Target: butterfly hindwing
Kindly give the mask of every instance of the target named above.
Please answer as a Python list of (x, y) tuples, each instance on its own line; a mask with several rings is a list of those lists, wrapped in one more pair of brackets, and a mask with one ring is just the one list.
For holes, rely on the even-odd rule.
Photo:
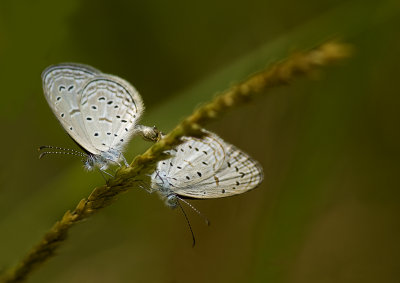
[(187, 197), (198, 198), (217, 198), (226, 197), (243, 193), (256, 187), (263, 181), (263, 171), (259, 163), (242, 151), (232, 145), (226, 143), (227, 154), (223, 164), (213, 175), (208, 178), (204, 179), (194, 187), (190, 186), (178, 188), (175, 192), (176, 194)]
[(84, 125), (92, 144), (101, 151), (106, 151), (112, 148), (122, 151), (123, 145), (127, 143), (134, 132), (134, 127), (138, 121), (144, 109), (142, 100), (135, 88), (126, 81), (114, 76), (108, 75), (102, 75), (91, 79), (83, 88), (80, 103), (80, 107), (82, 112)]

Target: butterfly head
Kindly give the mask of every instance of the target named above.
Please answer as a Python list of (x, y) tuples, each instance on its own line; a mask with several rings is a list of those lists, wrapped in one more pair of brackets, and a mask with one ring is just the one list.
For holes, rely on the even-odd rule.
[(171, 193), (166, 196), (165, 196), (164, 200), (166, 205), (171, 208), (176, 208), (178, 204), (179, 197), (174, 193), (171, 192)]

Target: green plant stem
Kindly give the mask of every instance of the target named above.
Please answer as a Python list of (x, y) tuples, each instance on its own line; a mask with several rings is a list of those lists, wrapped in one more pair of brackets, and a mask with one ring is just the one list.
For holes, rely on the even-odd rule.
[(23, 282), (31, 272), (53, 256), (60, 245), (65, 241), (69, 230), (73, 225), (114, 202), (118, 195), (136, 186), (138, 181), (152, 171), (159, 160), (166, 158), (165, 151), (181, 143), (181, 136), (198, 136), (202, 135), (201, 128), (211, 121), (216, 119), (232, 108), (242, 105), (258, 95), (265, 94), (267, 90), (279, 86), (284, 86), (296, 78), (310, 74), (321, 67), (340, 61), (350, 55), (350, 49), (348, 45), (335, 42), (329, 42), (311, 50), (297, 53), (280, 62), (275, 63), (264, 70), (253, 75), (247, 79), (215, 97), (212, 101), (201, 106), (179, 124), (161, 140), (154, 144), (144, 153), (136, 157), (129, 168), (121, 168), (113, 179), (109, 180), (106, 185), (94, 189), (87, 199), (81, 200), (73, 211), (67, 211), (61, 220), (57, 221), (37, 245), (33, 247), (21, 261), (13, 268), (5, 272), (0, 278), (0, 282)]

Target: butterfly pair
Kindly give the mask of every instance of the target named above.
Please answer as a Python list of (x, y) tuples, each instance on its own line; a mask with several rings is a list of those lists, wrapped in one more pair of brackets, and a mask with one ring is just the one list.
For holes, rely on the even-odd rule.
[[(121, 152), (134, 134), (141, 134), (144, 138), (155, 141), (162, 137), (155, 127), (149, 127), (137, 124), (144, 110), (143, 102), (139, 94), (131, 84), (118, 77), (102, 73), (98, 70), (85, 65), (67, 63), (51, 66), (46, 69), (42, 75), (44, 94), (53, 112), (65, 130), (84, 152), (47, 146), (40, 149), (54, 149), (63, 151), (43, 151), (41, 156), (51, 153), (73, 154), (83, 157), (85, 168), (91, 170), (97, 168), (110, 175), (106, 170), (110, 165), (129, 166)], [(150, 190), (158, 192), (168, 206), (175, 207), (179, 204), (179, 200), (186, 197), (199, 199), (218, 198), (240, 194), (256, 187), (263, 179), (263, 172), (261, 166), (249, 156), (232, 145), (227, 143), (213, 133), (206, 131), (203, 138), (184, 137), (184, 142), (173, 150), (167, 151), (172, 157), (158, 163), (154, 172), (151, 176)]]

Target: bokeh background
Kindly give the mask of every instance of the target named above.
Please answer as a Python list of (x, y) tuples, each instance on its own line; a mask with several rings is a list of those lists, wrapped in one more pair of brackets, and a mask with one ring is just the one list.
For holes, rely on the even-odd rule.
[[(399, 178), (400, 174), (399, 96), (400, 4), (398, 0), (368, 1), (264, 0), (142, 1), (103, 0), (33, 1), (0, 1), (1, 168), (0, 199), (0, 271), (14, 265), (68, 209), (73, 209), (80, 199), (87, 197), (93, 188), (104, 183), (100, 173), (84, 171), (79, 160), (66, 156), (52, 156), (38, 161), (37, 147), (44, 144), (76, 148), (52, 114), (43, 96), (40, 74), (47, 65), (68, 61), (89, 64), (105, 72), (121, 76), (135, 85), (143, 97), (147, 110), (142, 120), (143, 124), (156, 125), (166, 133), (197, 106), (250, 74), (283, 58), (292, 51), (310, 48), (328, 39), (338, 38), (355, 45), (354, 57), (342, 64), (326, 69), (310, 78), (298, 80), (285, 87), (273, 90), (249, 105), (233, 111), (208, 127), (258, 160), (265, 169), (265, 180), (259, 188), (238, 197), (191, 202), (210, 218), (211, 226), (207, 227), (197, 215), (187, 210), (198, 241), (196, 247), (191, 248), (191, 237), (183, 217), (178, 210), (170, 210), (156, 196), (140, 190), (129, 191), (110, 207), (72, 229), (68, 240), (54, 257), (31, 276), (28, 282), (399, 282), (400, 274)], [(126, 154), (129, 160), (149, 147), (149, 143), (135, 138)]]

